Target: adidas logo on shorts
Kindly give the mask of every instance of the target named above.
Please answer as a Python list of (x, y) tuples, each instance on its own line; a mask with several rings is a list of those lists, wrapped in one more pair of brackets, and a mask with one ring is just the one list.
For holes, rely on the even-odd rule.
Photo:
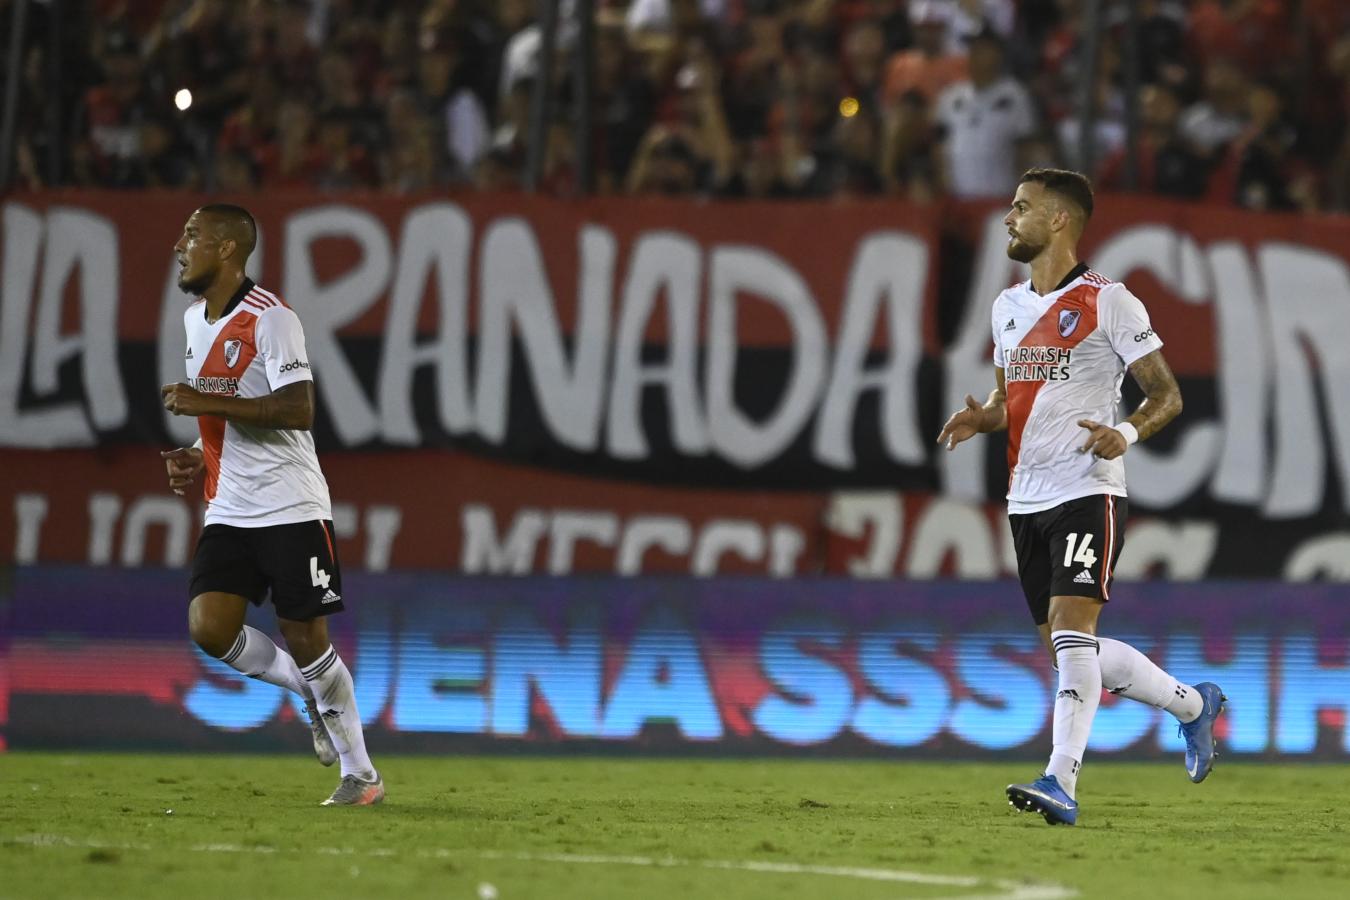
[(328, 589), (320, 602), (324, 604), (341, 601), (341, 597), (330, 589)]
[(1073, 582), (1077, 584), (1095, 584), (1095, 582), (1088, 570), (1084, 570), (1074, 577)]

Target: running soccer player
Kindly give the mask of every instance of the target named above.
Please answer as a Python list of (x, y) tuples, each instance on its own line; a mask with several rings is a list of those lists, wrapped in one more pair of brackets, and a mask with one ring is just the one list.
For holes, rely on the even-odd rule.
[[(1215, 759), (1214, 725), (1226, 699), (1215, 683), (1182, 684), (1128, 644), (1097, 636), (1098, 615), (1110, 597), (1113, 568), (1122, 545), (1127, 509), (1124, 456), (1130, 445), (1154, 435), (1182, 410), (1182, 396), (1142, 302), (1123, 286), (1079, 263), (1075, 249), (1094, 208), (1089, 179), (1073, 171), (1037, 168), (1024, 173), (1007, 216), (1009, 258), (1030, 264), (1030, 279), (1003, 291), (993, 303), (992, 318), (996, 387), (983, 405), (972, 396), (946, 423), (937, 440), (949, 450), (976, 434), (1007, 429), (1010, 478), (1007, 497), (1020, 581), (1033, 618), (1059, 671), (1053, 722), (1053, 751), (1043, 777), (1031, 783), (1008, 785), (1006, 795), (1015, 809), (1040, 813), (1050, 825), (1077, 822), (1076, 782), (1102, 689), (1167, 711), (1177, 718), (1186, 743), (1186, 769), (1193, 783), (1205, 779)], [(1128, 368), (1146, 398), (1124, 421), (1115, 422), (1124, 374)]]
[[(258, 233), (252, 215), (241, 207), (213, 203), (192, 213), (174, 250), (180, 265), (179, 288), (200, 299), (185, 310), (187, 382), (162, 386), (162, 403), (170, 413), (197, 417), (201, 436), (193, 447), (163, 452), (170, 486), (179, 495), (204, 471), (205, 523), (195, 551), (189, 589), (188, 629), (197, 646), (244, 674), (293, 691), (305, 699), (316, 754), (325, 766), (340, 758), (341, 783), (323, 805), (371, 805), (384, 799), (384, 784), (367, 755), (351, 675), (330, 642), (325, 617), (343, 609), (340, 568), (333, 544), (329, 494), (310, 432), (316, 403), (300, 320), (276, 295), (255, 285), (243, 272)], [(248, 603), (261, 605), (269, 592), (289, 654), (262, 632), (244, 624)]]

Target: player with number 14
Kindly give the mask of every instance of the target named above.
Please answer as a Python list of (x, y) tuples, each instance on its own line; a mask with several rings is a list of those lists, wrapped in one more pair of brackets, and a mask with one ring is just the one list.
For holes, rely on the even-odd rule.
[[(1124, 455), (1130, 445), (1154, 435), (1182, 410), (1181, 394), (1143, 305), (1126, 287), (1091, 270), (1077, 259), (1077, 245), (1094, 207), (1091, 185), (1082, 174), (1060, 169), (1031, 169), (1022, 178), (1005, 221), (1009, 232), (1008, 257), (1030, 265), (1030, 279), (1003, 291), (993, 303), (992, 326), (996, 387), (984, 405), (968, 395), (965, 408), (950, 416), (937, 441), (949, 450), (977, 433), (1007, 430), (1009, 475), (1007, 499), (1020, 580), (1029, 608), (1059, 675), (1053, 718), (1053, 751), (1043, 776), (1031, 783), (1008, 785), (1006, 795), (1015, 809), (1040, 813), (1049, 824), (1075, 824), (1078, 816), (1077, 779), (1102, 690), (1163, 709), (1175, 716), (1186, 743), (1186, 769), (1193, 783), (1205, 779), (1215, 759), (1214, 725), (1227, 699), (1215, 683), (1183, 684), (1126, 643), (1098, 636), (1098, 617), (1110, 597), (1115, 561), (1121, 549), (1127, 510)], [(1146, 394), (1143, 403), (1123, 421), (1115, 422), (1126, 370)]]

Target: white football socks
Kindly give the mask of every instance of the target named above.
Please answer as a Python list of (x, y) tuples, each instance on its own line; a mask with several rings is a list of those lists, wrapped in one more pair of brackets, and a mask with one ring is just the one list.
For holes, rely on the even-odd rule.
[(1132, 646), (1113, 639), (1099, 637), (1100, 655), (1099, 660), (1103, 687), (1112, 693), (1168, 711), (1183, 723), (1194, 721), (1203, 710), (1203, 699), (1193, 687), (1181, 683)]
[(1098, 643), (1094, 635), (1072, 631), (1054, 631), (1051, 636), (1056, 655), (1059, 675), (1053, 722), (1053, 751), (1045, 774), (1055, 776), (1060, 785), (1071, 798), (1075, 796), (1077, 776), (1085, 753), (1094, 717), (1100, 702), (1102, 675), (1098, 660)]
[(308, 700), (313, 698), (313, 694), (291, 655), (276, 645), (266, 634), (245, 624), (230, 651), (220, 660), (247, 676), (288, 689)]
[(362, 727), (355, 698), (352, 677), (332, 645), (314, 662), (300, 671), (312, 688), (319, 709), (339, 757), (342, 777), (353, 775), (367, 781), (373, 781), (377, 776), (365, 747)]

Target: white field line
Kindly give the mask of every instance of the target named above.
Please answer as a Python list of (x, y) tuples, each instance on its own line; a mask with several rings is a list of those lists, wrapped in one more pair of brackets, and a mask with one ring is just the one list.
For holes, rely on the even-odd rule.
[[(695, 868), (795, 875), (810, 875), (858, 880), (984, 890), (984, 893), (953, 895), (963, 900), (1069, 900), (1078, 896), (1077, 891), (1063, 886), (1044, 883), (1021, 883), (1005, 879), (983, 879), (976, 876), (944, 875), (893, 869), (834, 866), (765, 861), (699, 860), (663, 857), (455, 850), (435, 848), (411, 851), (406, 854), (414, 857), (443, 859), (467, 856), (485, 860), (590, 865), (615, 865), (666, 868)], [(364, 849), (326, 847), (280, 850), (272, 846), (208, 843), (189, 846), (189, 851), (206, 853), (271, 854), (282, 852), (345, 856), (391, 857), (400, 855), (389, 848)], [(151, 851), (159, 848), (146, 844), (76, 839), (54, 834), (31, 834), (0, 839), (0, 844), (133, 851)]]

